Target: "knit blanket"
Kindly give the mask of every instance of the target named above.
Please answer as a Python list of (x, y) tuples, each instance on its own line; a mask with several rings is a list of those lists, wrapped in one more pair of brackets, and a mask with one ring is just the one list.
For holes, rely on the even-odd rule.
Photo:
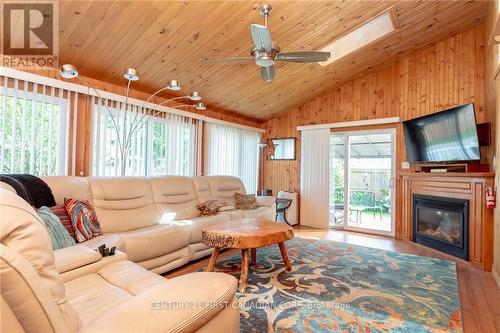
[(4, 182), (12, 186), (16, 190), (17, 194), (30, 204), (36, 208), (43, 206), (51, 207), (56, 205), (55, 199), (49, 186), (40, 178), (29, 174), (0, 174), (0, 181)]

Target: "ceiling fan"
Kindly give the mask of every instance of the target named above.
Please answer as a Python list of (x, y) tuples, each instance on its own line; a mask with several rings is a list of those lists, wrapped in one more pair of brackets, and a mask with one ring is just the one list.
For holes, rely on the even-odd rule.
[(229, 62), (254, 61), (260, 67), (262, 80), (267, 81), (272, 81), (275, 77), (275, 61), (286, 62), (311, 63), (327, 61), (331, 57), (329, 52), (306, 51), (292, 52), (282, 52), (278, 44), (273, 42), (268, 27), (268, 20), (273, 6), (267, 4), (260, 7), (259, 11), (261, 16), (263, 16), (265, 21), (264, 25), (255, 24), (251, 24), (250, 28), (251, 32), (251, 37), (254, 45), (251, 50), (251, 56), (247, 57), (241, 57), (217, 59), (205, 59), (205, 63), (220, 63)]

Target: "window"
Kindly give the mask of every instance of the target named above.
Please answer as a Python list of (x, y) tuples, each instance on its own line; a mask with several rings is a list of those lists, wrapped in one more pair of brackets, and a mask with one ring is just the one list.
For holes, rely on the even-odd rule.
[(41, 176), (50, 175), (66, 175), (68, 163), (68, 134), (69, 92), (51, 87), (30, 83), (26, 81), (13, 80), (3, 77), (3, 84), (0, 88), (0, 173), (28, 173)]
[(252, 131), (229, 126), (211, 123), (206, 123), (206, 148), (205, 171), (207, 175), (230, 175), (239, 177), (243, 182), (248, 193), (256, 193), (258, 184), (258, 170), (259, 156), (258, 143), (260, 139), (260, 133)]
[(396, 30), (395, 18), (393, 10), (389, 10), (376, 17), (336, 40), (321, 50), (325, 52), (330, 52), (331, 55), (329, 60), (319, 64), (325, 66), (332, 63), (349, 54), (358, 50)]
[[(92, 167), (92, 174), (98, 176), (122, 176), (121, 156), (120, 145), (127, 141), (129, 151), (124, 175), (135, 176), (178, 175), (192, 176), (195, 174), (196, 149), (196, 121), (191, 118), (169, 114), (154, 115), (155, 111), (144, 109), (129, 105), (130, 111), (125, 111), (124, 103), (105, 100), (99, 102), (94, 98), (94, 137)], [(136, 130), (130, 136), (132, 124), (136, 124)], [(119, 135), (115, 129), (115, 123), (118, 129)]]

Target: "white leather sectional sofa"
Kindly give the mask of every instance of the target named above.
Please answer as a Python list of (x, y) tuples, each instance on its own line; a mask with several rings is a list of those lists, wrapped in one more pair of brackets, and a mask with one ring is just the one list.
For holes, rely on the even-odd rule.
[[(237, 281), (233, 276), (222, 273), (196, 272), (168, 280), (126, 259), (125, 254), (102, 258), (98, 253), (83, 245), (74, 246), (62, 257), (63, 261), (58, 264), (55, 258), (48, 232), (33, 208), (7, 186), (0, 186), (0, 314), (0, 332), (19, 333), (58, 332), (63, 333), (118, 332), (122, 333), (155, 332), (196, 332), (201, 333), (222, 332), (239, 333), (239, 309), (235, 296)], [(65, 278), (58, 272), (59, 268), (73, 274)], [(129, 199), (138, 203), (147, 201), (138, 197)], [(89, 188), (84, 180), (80, 180), (81, 189)], [(164, 243), (174, 243), (179, 240), (165, 238)], [(128, 221), (126, 212), (120, 212), (120, 217)], [(134, 215), (130, 221), (139, 222), (139, 215)], [(114, 197), (113, 201), (116, 206), (121, 201)], [(139, 187), (140, 181), (130, 183)], [(105, 201), (110, 201), (113, 196), (109, 195)], [(142, 245), (148, 246), (147, 237)], [(109, 186), (104, 182), (101, 187)]]
[(109, 247), (117, 246), (118, 251), (126, 253), (128, 259), (151, 271), (161, 274), (194, 260), (210, 254), (211, 250), (202, 244), (201, 240), (203, 227), (242, 217), (259, 217), (274, 219), (275, 209), (273, 197), (257, 197), (258, 206), (257, 210), (229, 211), (212, 216), (201, 217), (196, 205), (207, 200), (216, 199), (234, 207), (234, 193), (246, 193), (240, 178), (228, 176), (211, 176), (189, 177), (175, 176), (153, 177), (87, 177), (55, 176), (43, 178), (51, 189), (58, 204), (62, 204), (65, 198), (73, 198), (90, 201), (94, 206), (103, 234), (86, 242), (75, 248), (68, 248), (55, 251), (56, 255), (56, 263), (59, 263), (61, 274), (78, 274), (73, 270), (64, 271), (66, 266), (80, 256), (85, 257), (81, 245), (94, 249), (103, 243)]

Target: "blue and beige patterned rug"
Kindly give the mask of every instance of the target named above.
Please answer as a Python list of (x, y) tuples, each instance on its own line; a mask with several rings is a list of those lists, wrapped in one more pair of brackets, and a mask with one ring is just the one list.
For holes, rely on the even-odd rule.
[[(293, 270), (286, 273), (277, 245), (258, 249), (258, 263), (250, 268), (248, 287), (245, 293), (238, 295), (241, 312), (241, 332), (462, 332), (461, 312), (455, 262), (393, 252), (329, 241), (296, 238), (286, 243)], [(218, 269), (234, 269), (240, 265), (240, 256), (236, 255), (218, 264)], [(234, 276), (239, 277), (239, 273), (235, 271)]]

